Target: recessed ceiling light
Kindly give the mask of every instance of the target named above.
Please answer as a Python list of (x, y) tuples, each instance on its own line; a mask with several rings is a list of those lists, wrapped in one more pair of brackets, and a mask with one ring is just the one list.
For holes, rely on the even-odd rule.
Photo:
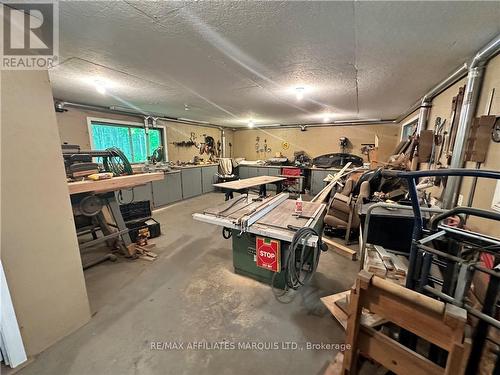
[(106, 94), (106, 88), (102, 82), (98, 81), (96, 81), (95, 84), (96, 91), (101, 94), (104, 95)]
[(253, 128), (255, 124), (254, 120), (250, 119), (248, 122), (248, 124), (247, 124), (249, 128)]
[(189, 111), (190, 109), (189, 105), (187, 104), (185, 104), (184, 107), (185, 111)]
[(296, 87), (295, 90), (296, 95), (296, 99), (299, 101), (303, 99), (304, 95), (305, 88), (303, 87)]
[(333, 113), (329, 112), (324, 112), (321, 116), (322, 118), (324, 123), (327, 123), (331, 121), (333, 116)]

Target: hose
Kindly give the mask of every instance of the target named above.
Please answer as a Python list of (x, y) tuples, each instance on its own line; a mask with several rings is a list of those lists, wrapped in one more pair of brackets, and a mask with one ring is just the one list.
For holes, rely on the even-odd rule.
[(231, 229), (224, 227), (223, 227), (222, 231), (222, 235), (224, 239), (228, 239), (232, 237), (232, 233)]
[[(280, 295), (276, 290), (274, 281), (278, 273), (274, 273), (272, 281), (273, 292), (276, 298), (283, 296), (290, 289), (296, 290), (308, 283), (311, 279), (316, 270), (319, 263), (320, 251), (324, 249), (323, 243), (320, 234), (312, 228), (308, 227), (302, 227), (297, 230), (289, 247), (284, 264), (285, 282), (285, 289)], [(317, 236), (318, 240), (313, 247), (304, 245), (311, 236)]]
[(118, 148), (112, 147), (105, 150), (110, 154), (103, 157), (103, 164), (104, 168), (107, 172), (111, 172), (114, 176), (118, 176), (126, 174), (130, 175), (134, 173), (133, 172), (131, 165), (124, 153)]
[(151, 156), (150, 161), (154, 164), (159, 163), (157, 162), (162, 162), (164, 158), (163, 146), (158, 146), (153, 152)]

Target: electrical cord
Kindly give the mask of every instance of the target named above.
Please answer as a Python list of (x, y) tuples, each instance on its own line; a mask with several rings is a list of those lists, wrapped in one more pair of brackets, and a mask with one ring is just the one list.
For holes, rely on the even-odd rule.
[(125, 155), (120, 149), (115, 147), (105, 149), (110, 154), (103, 157), (103, 165), (106, 172), (111, 172), (114, 176), (118, 176), (126, 174), (130, 175), (134, 173), (133, 172), (131, 165), (129, 161)]
[(157, 162), (162, 162), (164, 158), (163, 146), (158, 146), (153, 152), (151, 156), (150, 161), (154, 164), (159, 163)]
[(134, 188), (129, 188), (131, 189), (126, 189), (131, 192), (132, 196), (130, 201), (126, 203), (124, 202), (123, 197), (123, 190), (120, 190), (118, 194), (118, 199), (117, 199), (119, 204), (121, 205), (128, 204), (132, 203), (135, 199), (135, 193), (133, 189)]
[[(302, 227), (297, 230), (289, 247), (282, 272), (284, 272), (285, 282), (285, 288), (280, 294), (274, 286), (278, 273), (274, 274), (272, 280), (272, 287), (273, 293), (278, 301), (283, 302), (278, 299), (285, 295), (289, 289), (296, 290), (308, 283), (311, 279), (316, 270), (319, 263), (320, 251), (325, 251), (321, 236), (317, 231), (309, 227)], [(318, 240), (313, 247), (304, 245), (309, 238), (317, 235)]]
[(224, 227), (223, 227), (222, 231), (222, 235), (224, 239), (228, 239), (232, 237), (232, 233), (231, 229)]

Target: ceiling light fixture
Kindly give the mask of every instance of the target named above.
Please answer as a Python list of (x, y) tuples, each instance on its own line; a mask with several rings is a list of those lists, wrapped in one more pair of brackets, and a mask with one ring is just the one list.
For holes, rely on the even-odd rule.
[(101, 94), (104, 95), (106, 94), (106, 87), (100, 81), (96, 81), (95, 84), (96, 91)]
[(254, 120), (250, 119), (248, 122), (248, 126), (249, 128), (253, 128), (255, 124)]
[(330, 122), (331, 118), (330, 118), (329, 114), (325, 114), (323, 118), (323, 122), (326, 123)]
[(185, 111), (189, 111), (190, 109), (189, 105), (187, 104), (185, 104), (184, 107)]
[(295, 90), (296, 95), (296, 99), (299, 101), (303, 99), (304, 95), (305, 88), (303, 87), (296, 87)]

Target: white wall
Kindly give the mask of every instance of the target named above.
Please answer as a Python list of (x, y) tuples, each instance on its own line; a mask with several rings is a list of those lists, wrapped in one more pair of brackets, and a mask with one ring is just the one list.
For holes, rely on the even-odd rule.
[(35, 355), (86, 323), (90, 318), (90, 312), (66, 180), (60, 145), (60, 141), (48, 75), (46, 71), (1, 71), (1, 126), (2, 130), (1, 147), (1, 215), (2, 219), (1, 236), (1, 257), (26, 350), (28, 355)]

